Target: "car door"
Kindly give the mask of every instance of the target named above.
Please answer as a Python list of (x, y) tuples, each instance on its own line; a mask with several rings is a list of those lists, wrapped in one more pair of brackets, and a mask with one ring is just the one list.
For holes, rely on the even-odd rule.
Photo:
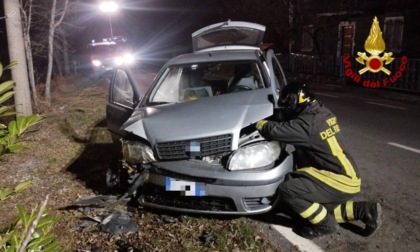
[(116, 142), (123, 136), (126, 134), (120, 129), (123, 123), (130, 117), (133, 112), (134, 108), (140, 100), (141, 95), (140, 93), (139, 86), (136, 82), (130, 69), (126, 68), (127, 69), (116, 69), (113, 74), (110, 85), (109, 93), (109, 97), (106, 108), (106, 116), (107, 126), (112, 136), (113, 141)]
[(281, 91), (287, 84), (286, 78), (285, 77), (284, 72), (277, 57), (272, 49), (271, 49), (267, 51), (266, 56), (267, 63), (270, 73), (270, 81), (273, 94), (274, 98), (274, 107), (277, 109), (278, 105), (277, 103), (280, 96)]

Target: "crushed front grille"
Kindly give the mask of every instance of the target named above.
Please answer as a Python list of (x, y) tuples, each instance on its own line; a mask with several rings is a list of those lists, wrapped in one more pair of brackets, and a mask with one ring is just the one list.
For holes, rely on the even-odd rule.
[(222, 135), (202, 138), (168, 142), (163, 142), (157, 143), (157, 150), (160, 160), (169, 160), (184, 159), (192, 157), (201, 157), (219, 153), (226, 152), (231, 150), (232, 142), (232, 135), (228, 134)]

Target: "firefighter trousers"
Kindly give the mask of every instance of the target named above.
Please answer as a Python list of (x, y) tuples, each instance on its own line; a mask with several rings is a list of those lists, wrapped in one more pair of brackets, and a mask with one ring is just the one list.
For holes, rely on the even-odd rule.
[(314, 225), (321, 224), (329, 225), (332, 223), (340, 223), (358, 219), (353, 212), (357, 210), (351, 200), (356, 194), (348, 194), (339, 191), (326, 185), (322, 186), (305, 176), (293, 176), (293, 172), (286, 181), (279, 186), (279, 198), (285, 203), (296, 213)]

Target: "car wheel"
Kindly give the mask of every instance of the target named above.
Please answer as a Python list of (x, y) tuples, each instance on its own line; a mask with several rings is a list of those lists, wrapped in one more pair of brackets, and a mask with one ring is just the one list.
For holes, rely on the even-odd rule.
[(122, 191), (123, 187), (122, 175), (121, 168), (122, 164), (121, 163), (121, 155), (118, 155), (118, 156), (114, 158), (112, 162), (109, 165), (106, 174), (106, 185), (108, 189), (112, 192), (118, 192)]

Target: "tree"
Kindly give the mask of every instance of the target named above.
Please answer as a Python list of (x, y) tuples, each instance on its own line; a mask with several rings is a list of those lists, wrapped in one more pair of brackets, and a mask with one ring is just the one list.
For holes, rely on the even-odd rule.
[(20, 13), (20, 6), (18, 1), (10, 0), (5, 0), (4, 4), (6, 19), (6, 25), (10, 60), (18, 62), (18, 65), (12, 69), (12, 76), (16, 83), (14, 88), (15, 92), (14, 99), (15, 97), (15, 108), (18, 115), (28, 116), (32, 114), (32, 106), (29, 86), (28, 73), (26, 61), (25, 48), (22, 29), (22, 25)]
[(23, 29), (24, 41), (28, 71), (29, 80), (32, 91), (32, 95), (35, 107), (37, 107), (38, 103), (38, 98), (37, 91), (35, 87), (35, 77), (33, 61), (32, 46), (30, 35), (30, 31), (32, 23), (32, 8), (33, 4), (32, 0), (26, 1), (20, 0), (20, 10), (21, 16), (23, 20)]
[(57, 11), (57, 0), (53, 0), (52, 3), (50, 19), (49, 31), (48, 40), (48, 67), (46, 80), (46, 84), (45, 95), (47, 103), (50, 104), (51, 102), (51, 83), (53, 63), (53, 57), (54, 39), (54, 35), (55, 31), (57, 28), (62, 22), (66, 13), (66, 10), (68, 6), (68, 0), (65, 0), (63, 8), (61, 10)]

